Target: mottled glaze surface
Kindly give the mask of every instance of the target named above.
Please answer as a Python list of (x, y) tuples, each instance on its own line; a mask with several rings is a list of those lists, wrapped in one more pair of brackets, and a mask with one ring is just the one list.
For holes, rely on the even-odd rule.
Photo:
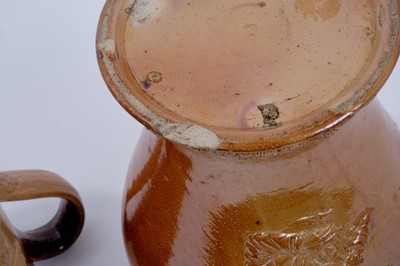
[(400, 242), (400, 166), (400, 133), (376, 100), (330, 136), (310, 146), (301, 148), (294, 152), (273, 156), (256, 153), (242, 158), (228, 154), (196, 151), (170, 142), (145, 130), (131, 163), (126, 186), (123, 217), (126, 246), (132, 265), (292, 265), (288, 261), (295, 261), (295, 265), (335, 265), (400, 265), (398, 246)]
[(125, 242), (132, 265), (373, 265), (400, 265), (399, 245), (400, 143), (399, 131), (374, 98), (390, 74), (398, 58), (400, 49), (400, 0), (353, 1), (349, 0), (227, 1), (107, 0), (100, 20), (96, 45), (100, 69), (111, 92), (124, 108), (151, 131), (144, 131), (131, 162), (124, 195), (123, 218)]

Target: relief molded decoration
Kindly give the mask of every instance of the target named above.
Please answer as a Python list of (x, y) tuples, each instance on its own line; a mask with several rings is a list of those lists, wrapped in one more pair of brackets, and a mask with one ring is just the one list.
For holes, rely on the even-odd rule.
[(2, 232), (0, 230), (0, 265), (12, 265), (11, 262), (11, 254), (13, 254), (13, 250), (8, 240)]
[[(294, 265), (302, 266), (307, 265), (313, 266), (326, 265), (334, 265), (355, 266), (360, 265), (363, 261), (363, 253), (368, 240), (369, 226), (370, 218), (373, 208), (366, 208), (355, 220), (351, 225), (342, 225), (334, 223), (329, 219), (334, 209), (311, 216), (301, 218), (292, 222), (285, 228), (278, 232), (258, 232), (248, 234), (245, 245), (245, 265), (257, 266)], [(305, 228), (304, 230), (298, 231), (292, 230), (296, 228)]]
[(6, 233), (8, 233), (8, 229), (4, 229), (5, 225), (4, 224), (3, 225), (1, 219), (0, 222), (0, 265), (9, 266), (23, 266), (27, 265), (27, 263), (24, 256), (23, 257), (23, 252), (18, 242), (12, 242), (14, 241), (9, 238), (10, 236)]
[(16, 177), (5, 174), (4, 175), (0, 175), (0, 198), (2, 194), (9, 194), (15, 191), (19, 183), (18, 179)]
[(204, 260), (206, 265), (236, 265), (238, 261), (250, 266), (287, 265), (328, 265), (355, 266), (361, 263), (370, 231), (370, 220), (373, 209), (365, 207), (353, 209), (356, 191), (353, 187), (329, 189), (317, 188), (313, 187), (313, 182), (292, 190), (283, 189), (267, 193), (259, 194), (234, 204), (225, 205), (214, 212), (210, 213), (209, 229), (206, 233), (207, 245), (204, 251)]

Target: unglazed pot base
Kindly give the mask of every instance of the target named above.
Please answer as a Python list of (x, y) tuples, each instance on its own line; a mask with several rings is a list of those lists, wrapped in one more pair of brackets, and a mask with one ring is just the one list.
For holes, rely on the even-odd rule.
[(226, 128), (261, 128), (270, 125), (263, 122), (263, 116), (258, 107), (267, 104), (274, 104), (280, 111), (275, 120), (277, 124), (298, 119), (328, 103), (350, 87), (354, 86), (355, 81), (377, 53), (380, 35), (376, 28), (380, 28), (378, 19), (379, 11), (376, 1), (342, 1), (338, 0), (320, 1), (245, 1), (241, 0), (229, 1), (176, 1), (158, 0), (132, 6), (132, 14), (126, 23), (125, 42), (125, 50), (129, 66), (145, 92), (160, 105), (182, 117), (197, 123)]
[(372, 99), (389, 75), (399, 55), (399, 1), (393, 0), (352, 1), (348, 0), (233, 1), (131, 0), (109, 0), (104, 9), (98, 33), (97, 54), (102, 72), (114, 96), (128, 111), (146, 126), (168, 139), (189, 146), (199, 148), (242, 151), (262, 150), (291, 145), (312, 138), (346, 120), (356, 111)]

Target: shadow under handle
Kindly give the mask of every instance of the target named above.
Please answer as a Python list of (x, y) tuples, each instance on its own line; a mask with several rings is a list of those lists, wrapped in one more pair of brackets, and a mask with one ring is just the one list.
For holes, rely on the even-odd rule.
[(81, 232), (84, 222), (84, 209), (78, 193), (68, 182), (58, 175), (51, 172), (40, 170), (25, 170), (21, 171), (0, 172), (0, 202), (25, 200), (43, 198), (61, 198), (59, 209), (51, 221), (39, 228), (30, 231), (22, 232), (15, 229), (16, 233), (22, 244), (26, 258), (32, 262), (49, 258), (57, 255), (63, 252), (73, 244)]

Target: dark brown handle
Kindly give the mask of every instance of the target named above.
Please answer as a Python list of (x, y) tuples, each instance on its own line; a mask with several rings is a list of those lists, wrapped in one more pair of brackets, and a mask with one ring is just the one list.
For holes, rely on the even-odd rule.
[(84, 221), (84, 209), (78, 193), (68, 182), (58, 175), (47, 171), (37, 170), (26, 170), (22, 171), (0, 172), (0, 202), (45, 198), (61, 198), (59, 209), (53, 219), (45, 225), (37, 229), (31, 231), (23, 232), (16, 230), (16, 236), (21, 240), (26, 258), (32, 262), (49, 258), (57, 255), (63, 252), (73, 244), (79, 235), (83, 227)]

